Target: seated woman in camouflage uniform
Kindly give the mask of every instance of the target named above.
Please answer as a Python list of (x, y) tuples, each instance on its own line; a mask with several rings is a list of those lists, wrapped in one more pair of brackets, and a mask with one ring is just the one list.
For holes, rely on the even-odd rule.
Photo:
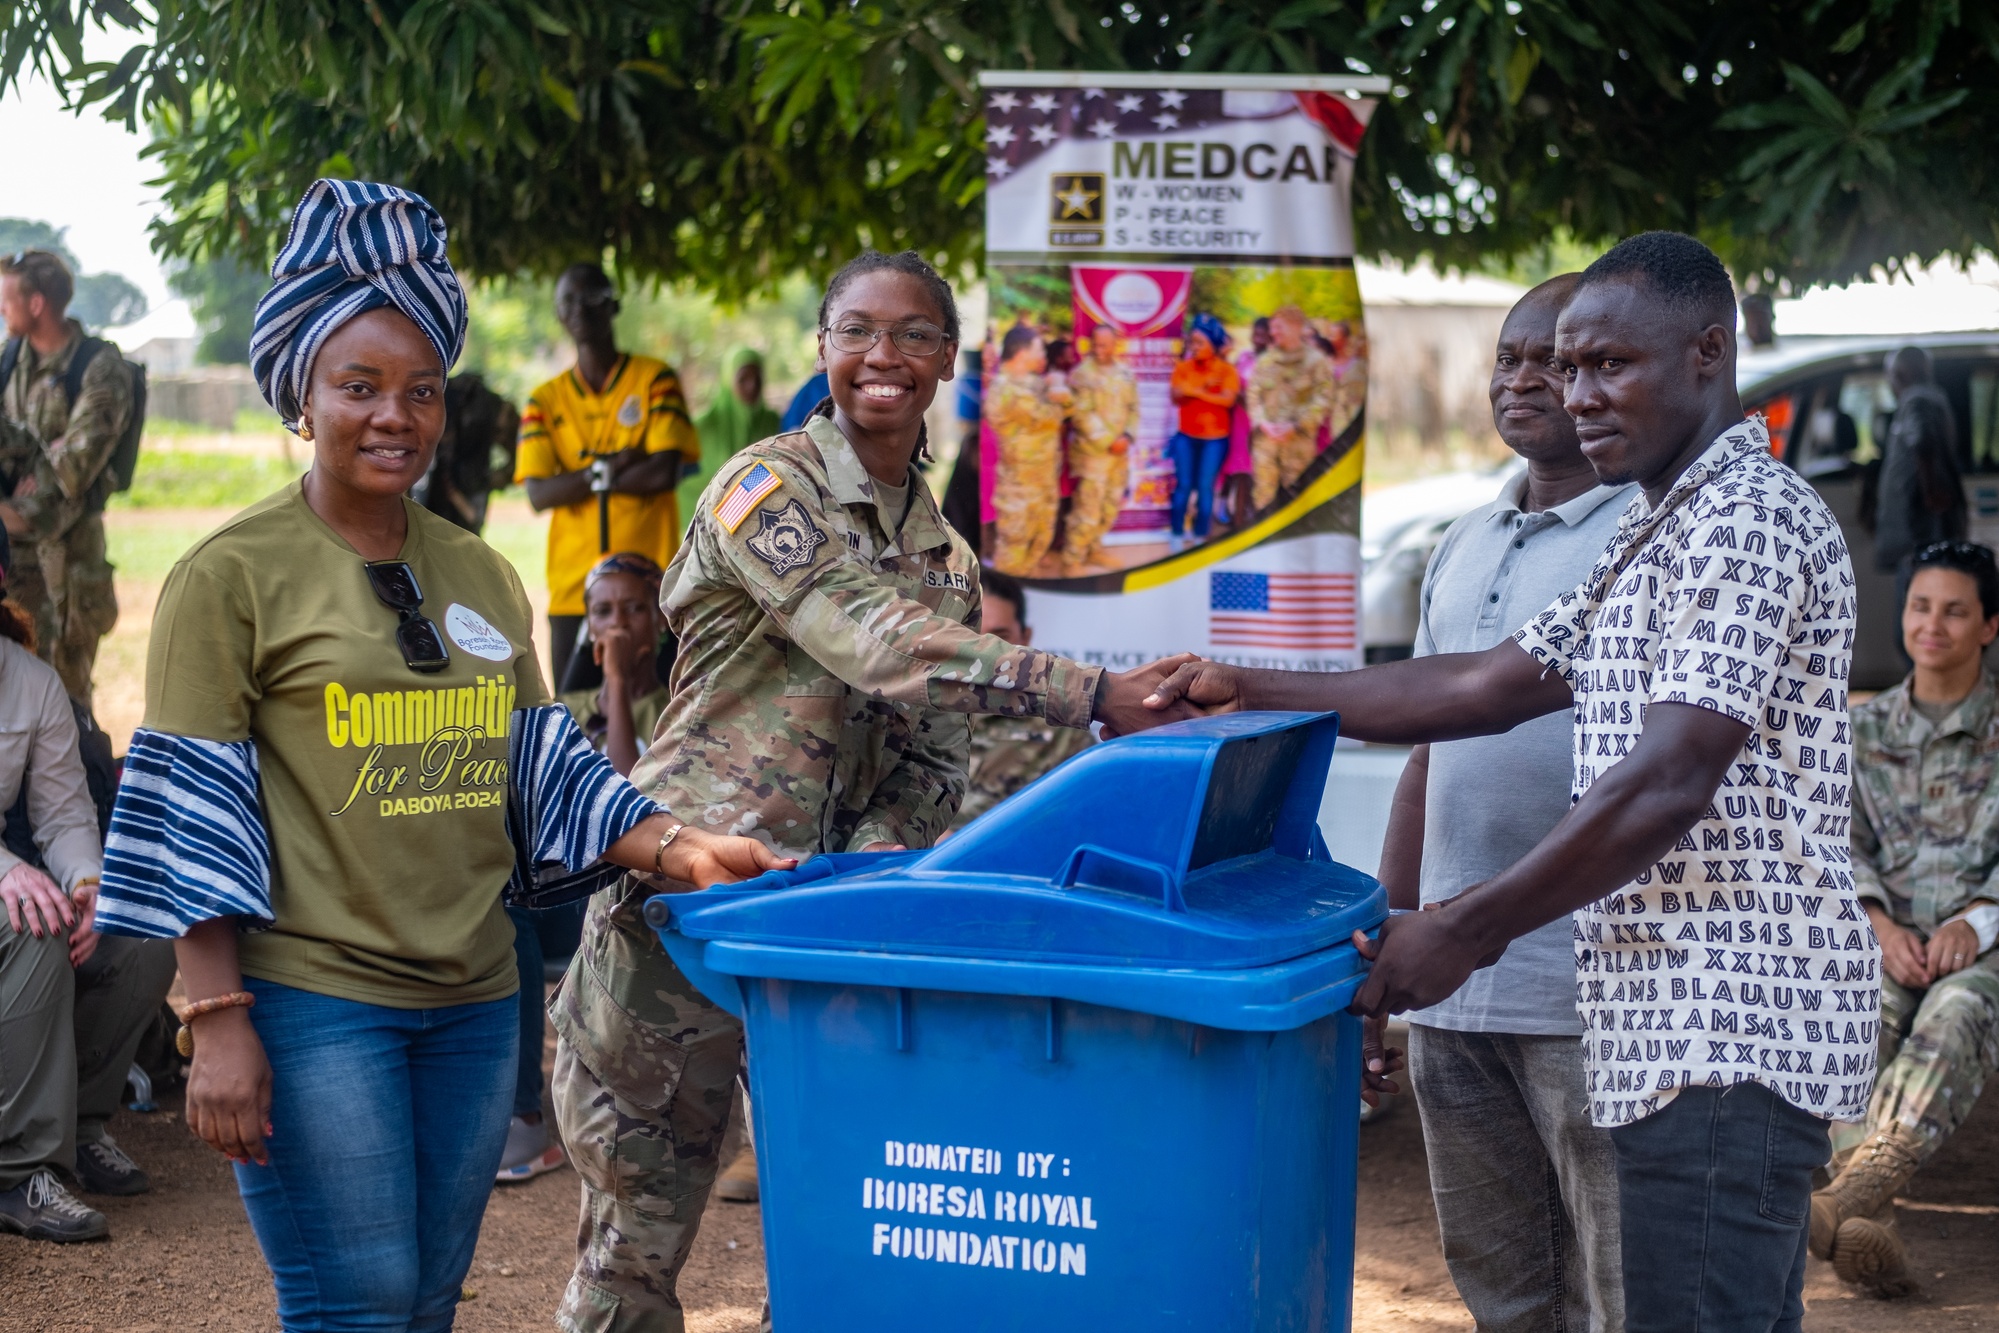
[[(664, 584), (662, 604), (679, 645), (666, 713), (632, 780), (689, 826), (756, 837), (784, 856), (929, 846), (948, 826), (964, 790), (969, 713), (1006, 713), (1080, 729), (1095, 717), (1136, 730), (1156, 717), (1141, 702), (1161, 675), (1160, 665), (1118, 675), (980, 633), (979, 565), (965, 540), (946, 524), (920, 471), (924, 413), (955, 366), (960, 324), (950, 288), (919, 255), (866, 252), (836, 274), (821, 306), (819, 352), (832, 397), (801, 429), (756, 443), (728, 461), (703, 494)], [(551, 1009), (560, 1042), (554, 1076), (554, 1113), (585, 1188), (578, 1261), (557, 1319), (567, 1330), (682, 1330), (676, 1285), (714, 1181), (743, 1041), (740, 1022), (707, 1001), (674, 967), (640, 912), (649, 888), (630, 879), (593, 899), (580, 947)]]
[[(1855, 884), (1882, 948), (1884, 973), (1879, 1021), (1880, 1071), (1864, 1126), (1835, 1127), (1835, 1181), (1813, 1197), (1810, 1242), (1814, 1254), (1832, 1259), (1840, 1276), (1886, 1296), (1914, 1290), (1894, 1216), (1893, 1198), (1966, 1118), (1999, 1059), (1999, 911), (1991, 878), (1999, 868), (1999, 782), (1994, 782), (1994, 754), (1999, 751), (1999, 694), (1981, 656), (1999, 634), (1999, 570), (1988, 547), (1944, 541), (1917, 553), (1903, 612), (1904, 644), (1915, 665), (1909, 679), (1852, 710), (1854, 762), (1851, 841)], [(1845, 1024), (1850, 1020), (1822, 1014), (1817, 1021)]]

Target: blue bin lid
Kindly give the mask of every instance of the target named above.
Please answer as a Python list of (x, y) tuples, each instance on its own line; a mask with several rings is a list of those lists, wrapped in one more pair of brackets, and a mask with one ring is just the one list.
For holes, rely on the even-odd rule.
[(1385, 896), (1374, 878), (1331, 860), (1315, 824), (1338, 727), (1337, 714), (1242, 713), (1181, 723), (1087, 749), (934, 849), (915, 853), (825, 856), (738, 885), (664, 898), (675, 930), (692, 939), (786, 948), (1060, 963), (1206, 969), (1257, 968), (1348, 943), (1353, 930), (1373, 928), (1386, 914)]

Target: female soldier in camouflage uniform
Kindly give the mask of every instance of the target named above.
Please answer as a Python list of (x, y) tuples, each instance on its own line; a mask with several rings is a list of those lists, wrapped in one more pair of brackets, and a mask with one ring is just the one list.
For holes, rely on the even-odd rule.
[[(632, 775), (637, 786), (694, 827), (745, 834), (797, 855), (927, 846), (948, 827), (964, 789), (970, 713), (1003, 713), (1083, 728), (1095, 717), (1135, 730), (1155, 717), (1140, 701), (1172, 661), (1119, 676), (978, 632), (980, 571), (968, 544), (945, 523), (915, 463), (924, 445), (923, 414), (956, 362), (959, 318), (948, 286), (918, 255), (865, 253), (837, 273), (822, 304), (819, 348), (832, 399), (800, 429), (752, 445), (727, 463), (705, 491), (663, 587), (662, 605), (681, 646), (659, 732)], [(741, 1024), (700, 995), (674, 967), (639, 910), (653, 887), (633, 878), (593, 900), (578, 953), (550, 1010), (561, 1039), (554, 1075), (555, 1114), (585, 1188), (577, 1265), (557, 1318), (566, 1330), (677, 1333), (685, 1327), (675, 1289), (714, 1178), (742, 1047)]]

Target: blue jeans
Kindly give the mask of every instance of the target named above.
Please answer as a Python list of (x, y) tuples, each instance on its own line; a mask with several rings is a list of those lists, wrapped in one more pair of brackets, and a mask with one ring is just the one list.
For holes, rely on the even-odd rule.
[(1544, 1333), (1548, 1330), (1615, 1330), (1623, 1327), (1623, 1282), (1620, 1258), (1616, 1156), (1608, 1133), (1590, 1124), (1583, 1047), (1575, 1037), (1450, 1030), (1411, 1023), (1408, 1038), (1409, 1078), (1417, 1098), (1444, 1253), (1453, 1281), (1482, 1333)]
[(569, 905), (541, 910), (505, 908), (516, 930), (514, 947), (521, 988), (518, 996), (520, 1033), (513, 1115), (522, 1116), (542, 1111), (542, 1061), (546, 1015), (546, 987), (544, 965), (549, 960), (566, 961), (579, 944), (586, 899)]
[(280, 1321), (286, 1333), (376, 1330), (417, 1333), (449, 1329), (502, 1153), (514, 1089), (518, 1024), (515, 998), (430, 1009), (396, 1009), (328, 996), (247, 977), (244, 985), (257, 999), (249, 1014), (272, 1066), (270, 1164), (235, 1167), (240, 1193), (276, 1286)]
[(1170, 528), (1173, 536), (1182, 536), (1189, 489), (1193, 489), (1196, 511), (1194, 536), (1207, 537), (1210, 530), (1217, 478), (1228, 453), (1229, 438), (1204, 439), (1177, 432), (1169, 440), (1169, 454), (1176, 471), (1170, 511)]
[(1660, 1112), (1609, 1131), (1617, 1156), (1624, 1266), (1625, 1326), (1629, 1333), (1797, 1333), (1801, 1328), (1812, 1174), (1829, 1156), (1828, 1123), (1789, 1104), (1761, 1084), (1742, 1083), (1726, 1089), (1693, 1088), (1682, 1091)]

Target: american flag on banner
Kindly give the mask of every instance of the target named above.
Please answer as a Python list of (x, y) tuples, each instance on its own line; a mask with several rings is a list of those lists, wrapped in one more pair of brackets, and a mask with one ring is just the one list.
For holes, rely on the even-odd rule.
[(1209, 636), (1211, 645), (1294, 650), (1352, 650), (1357, 644), (1356, 576), (1351, 573), (1264, 573), (1211, 571)]

